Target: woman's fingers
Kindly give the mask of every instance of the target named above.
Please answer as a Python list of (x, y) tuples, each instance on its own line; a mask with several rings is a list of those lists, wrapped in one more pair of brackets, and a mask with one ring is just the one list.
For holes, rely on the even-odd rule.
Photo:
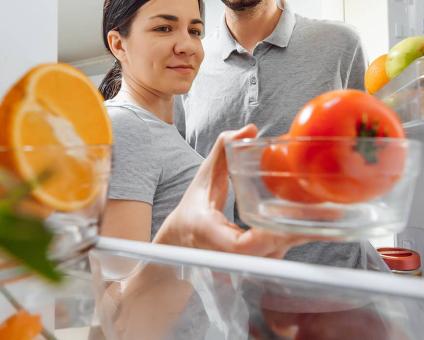
[(209, 209), (203, 213), (193, 215), (191, 224), (195, 221), (191, 228), (191, 235), (187, 235), (188, 242), (184, 242), (187, 246), (206, 249), (265, 257), (282, 258), (291, 247), (311, 242), (311, 238), (297, 235), (277, 233), (268, 230), (255, 228), (245, 231), (236, 225), (228, 221), (223, 213), (217, 210)]
[(223, 139), (223, 143), (226, 144), (232, 141), (233, 141), (246, 138), (255, 138), (258, 132), (258, 131), (257, 127), (253, 124), (249, 124), (238, 130), (230, 131), (223, 132), (219, 137)]
[(169, 216), (155, 238), (154, 242), (168, 244), (178, 245), (188, 247), (243, 254), (255, 256), (275, 258), (282, 259), (289, 249), (295, 246), (319, 240), (329, 241), (329, 239), (318, 237), (311, 237), (303, 235), (286, 234), (274, 232), (268, 230), (255, 228), (245, 231), (236, 225), (228, 221), (223, 213), (217, 210), (211, 209), (206, 209), (202, 212), (198, 211), (190, 213), (180, 214), (173, 214)]
[(179, 240), (178, 244), (182, 246), (196, 248), (214, 250), (218, 251), (231, 252), (239, 236), (243, 231), (229, 222), (223, 213), (217, 210), (211, 209), (196, 209), (190, 213), (188, 211), (184, 214), (175, 215), (177, 217), (167, 222), (179, 233)]
[(219, 167), (226, 167), (225, 146), (229, 142), (245, 138), (252, 138), (256, 137), (258, 131), (256, 126), (254, 124), (250, 124), (238, 130), (222, 132), (218, 137), (209, 155), (205, 161), (207, 163), (212, 163)]
[(287, 234), (261, 229), (252, 228), (241, 235), (240, 236), (235, 247), (237, 253), (248, 254), (259, 256), (277, 258), (281, 258), (293, 247), (320, 240), (321, 241), (327, 241), (331, 240), (327, 238), (293, 234)]
[(256, 125), (250, 124), (239, 130), (235, 131), (229, 131), (221, 133), (216, 142), (210, 154), (203, 164), (199, 172), (199, 176), (203, 178), (203, 183), (206, 187), (209, 207), (213, 209), (222, 210), (225, 204), (227, 195), (228, 179), (228, 174), (227, 161), (225, 151), (225, 144), (231, 141), (242, 138), (251, 138), (255, 137), (257, 133)]
[(276, 252), (280, 250), (285, 251), (289, 247), (288, 240), (285, 236), (281, 236), (262, 229), (256, 229), (252, 228), (241, 235), (238, 240), (236, 248), (239, 253), (265, 257)]

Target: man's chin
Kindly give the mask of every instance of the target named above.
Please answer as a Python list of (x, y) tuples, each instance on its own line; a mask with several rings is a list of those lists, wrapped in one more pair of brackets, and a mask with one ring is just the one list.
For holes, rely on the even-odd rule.
[(242, 11), (256, 7), (256, 6), (262, 2), (262, 0), (221, 0), (224, 4), (226, 6), (232, 10), (235, 11)]

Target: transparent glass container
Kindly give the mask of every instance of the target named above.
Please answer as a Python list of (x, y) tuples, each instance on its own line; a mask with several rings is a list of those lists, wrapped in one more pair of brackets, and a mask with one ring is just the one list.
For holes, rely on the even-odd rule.
[[(21, 214), (32, 216), (42, 219), (55, 236), (49, 252), (49, 257), (60, 265), (84, 255), (97, 241), (99, 226), (107, 198), (107, 192), (111, 161), (111, 147), (106, 145), (91, 145), (89, 146), (66, 147), (60, 146), (25, 147), (18, 149), (0, 148), (0, 203), (6, 202), (11, 189), (21, 186), (24, 182), (37, 181), (32, 191), (24, 200), (19, 202), (15, 208)], [(0, 285), (5, 282), (30, 274), (16, 262), (11, 260), (3, 252), (0, 256)]]
[[(237, 141), (226, 146), (229, 170), (236, 195), (240, 217), (247, 225), (292, 233), (334, 237), (345, 239), (358, 239), (384, 235), (400, 231), (406, 226), (417, 176), (420, 172), (421, 158), (421, 146), (419, 142), (410, 140), (381, 138), (302, 138), (292, 139), (257, 139)], [(270, 148), (286, 150), (290, 152), (302, 152), (308, 155), (308, 162), (313, 162), (314, 166), (305, 170), (304, 163), (296, 170), (267, 171), (263, 167), (263, 157)], [(320, 202), (312, 202), (302, 199), (290, 199), (293, 192), (287, 193), (282, 189), (294, 183), (309, 193), (321, 190), (336, 192), (339, 198), (346, 198), (346, 202), (328, 200), (328, 196)], [(364, 166), (365, 162), (356, 150), (358, 147), (377, 150), (377, 163)], [(332, 158), (334, 162), (329, 169), (328, 165)], [(351, 195), (357, 197), (349, 202)]]

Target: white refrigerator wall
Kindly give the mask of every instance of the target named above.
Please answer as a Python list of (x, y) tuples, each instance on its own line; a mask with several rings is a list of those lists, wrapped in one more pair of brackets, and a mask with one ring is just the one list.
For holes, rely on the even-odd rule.
[(206, 24), (205, 31), (206, 29), (206, 34), (210, 34), (215, 31), (216, 28), (219, 24), (221, 20), (223, 20), (224, 5), (223, 4), (220, 0), (204, 0), (205, 6), (205, 13), (206, 19), (205, 17)]
[(392, 46), (409, 36), (420, 35), (424, 35), (424, 0), (388, 0), (390, 28), (390, 46)]
[(389, 31), (388, 8), (388, 4), (387, 0), (344, 0), (345, 22), (355, 27), (361, 37), (362, 42), (370, 62), (372, 61), (381, 55), (387, 53), (389, 49)]
[(22, 0), (18, 1), (2, 1), (0, 13), (0, 30), (2, 33), (0, 36), (0, 98), (2, 98), (8, 88), (21, 76), (30, 68), (39, 63), (56, 62), (58, 53), (58, 39), (57, 0)]
[(343, 0), (293, 0), (289, 1), (290, 5), (293, 11), (301, 16), (318, 19), (334, 20), (343, 21), (344, 19), (344, 7)]

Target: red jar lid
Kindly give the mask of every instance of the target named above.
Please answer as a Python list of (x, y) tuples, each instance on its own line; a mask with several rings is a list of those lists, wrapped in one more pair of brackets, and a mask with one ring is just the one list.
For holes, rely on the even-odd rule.
[(406, 271), (416, 270), (420, 268), (421, 265), (420, 256), (418, 253), (412, 250), (403, 248), (392, 248), (386, 247), (388, 248), (378, 248), (377, 250), (383, 259), (391, 270)]

